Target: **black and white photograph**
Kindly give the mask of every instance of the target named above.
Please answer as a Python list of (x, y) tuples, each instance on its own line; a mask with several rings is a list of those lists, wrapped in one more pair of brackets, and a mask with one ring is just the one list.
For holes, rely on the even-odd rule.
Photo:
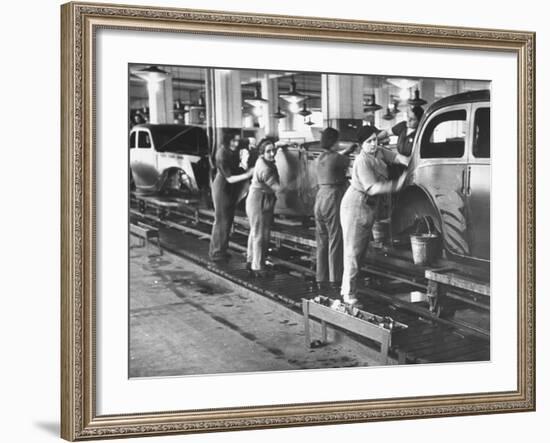
[(491, 361), (491, 81), (479, 79), (410, 77), (362, 73), (258, 70), (219, 66), (179, 66), (142, 63), (128, 65), (128, 144), (129, 210), (128, 377), (137, 378), (406, 365)]

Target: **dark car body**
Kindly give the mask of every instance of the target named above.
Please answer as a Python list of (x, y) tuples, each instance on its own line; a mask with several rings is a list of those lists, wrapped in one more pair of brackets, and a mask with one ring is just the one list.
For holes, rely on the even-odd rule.
[(453, 95), (434, 103), (425, 113), (419, 124), (406, 174), (405, 186), (396, 198), (392, 215), (392, 227), (395, 236), (405, 232), (413, 226), (417, 220), (430, 217), (442, 237), (445, 250), (452, 256), (485, 261), (490, 260), (490, 195), (491, 173), (490, 144), (490, 91), (482, 90)]
[(178, 190), (188, 194), (198, 193), (200, 188), (208, 185), (208, 142), (206, 133), (202, 127), (173, 124), (141, 124), (134, 126), (131, 130), (129, 139), (130, 157), (130, 168), (134, 186), (138, 192), (151, 194), (160, 192), (167, 189)]

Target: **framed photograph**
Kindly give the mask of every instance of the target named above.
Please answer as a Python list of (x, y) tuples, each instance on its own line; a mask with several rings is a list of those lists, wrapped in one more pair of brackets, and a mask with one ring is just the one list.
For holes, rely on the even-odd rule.
[(62, 393), (62, 438), (76, 440), (528, 411), (535, 410), (535, 37), (533, 32), (466, 28), (83, 3), (62, 5)]

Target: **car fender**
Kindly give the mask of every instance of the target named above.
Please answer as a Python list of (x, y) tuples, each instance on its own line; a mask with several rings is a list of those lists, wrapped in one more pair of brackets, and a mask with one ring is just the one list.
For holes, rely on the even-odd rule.
[(450, 253), (461, 256), (468, 256), (470, 252), (467, 236), (466, 218), (464, 214), (464, 200), (457, 191), (446, 189), (426, 189), (426, 187), (412, 181), (397, 196), (395, 206), (392, 210), (392, 232), (396, 234), (406, 232), (413, 226), (415, 219), (428, 215), (432, 218), (436, 228), (442, 236), (445, 249)]

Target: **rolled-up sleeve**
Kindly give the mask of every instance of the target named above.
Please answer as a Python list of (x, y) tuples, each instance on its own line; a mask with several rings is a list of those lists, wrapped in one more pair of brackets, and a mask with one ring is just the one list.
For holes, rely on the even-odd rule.
[(279, 176), (276, 168), (263, 167), (260, 172), (259, 177), (260, 181), (264, 183), (264, 184), (272, 189), (279, 187)]
[(398, 163), (397, 158), (397, 152), (387, 149), (380, 149), (379, 152), (381, 152), (384, 158), (384, 161), (388, 164), (394, 163)]
[(359, 184), (362, 190), (366, 192), (377, 182), (377, 178), (373, 166), (365, 156), (361, 155), (356, 160), (354, 166), (354, 183)]

